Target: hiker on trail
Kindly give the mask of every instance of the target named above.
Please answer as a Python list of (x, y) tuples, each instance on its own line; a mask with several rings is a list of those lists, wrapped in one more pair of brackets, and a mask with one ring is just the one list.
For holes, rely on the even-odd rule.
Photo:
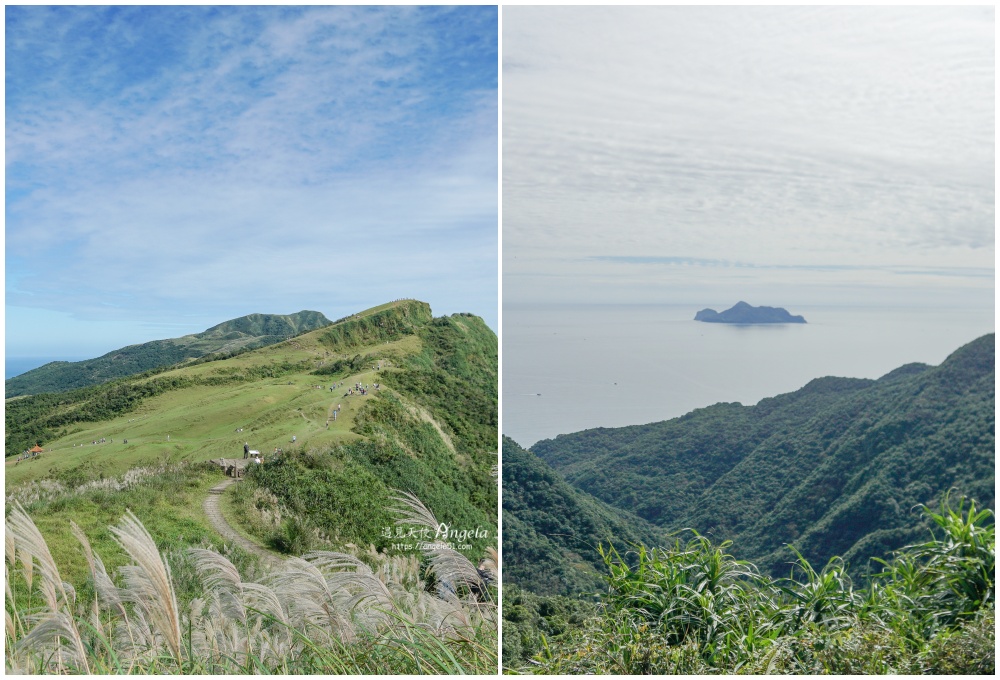
[(244, 459), (248, 459), (249, 449), (249, 445), (247, 441), (244, 446)]

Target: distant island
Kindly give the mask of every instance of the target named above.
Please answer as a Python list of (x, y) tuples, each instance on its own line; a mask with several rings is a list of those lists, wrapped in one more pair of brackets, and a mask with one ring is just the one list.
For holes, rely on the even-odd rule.
[(695, 317), (696, 321), (715, 323), (746, 324), (791, 323), (807, 323), (801, 315), (792, 315), (783, 308), (762, 306), (754, 307), (745, 302), (741, 301), (731, 308), (720, 313), (712, 309), (704, 309), (698, 312)]

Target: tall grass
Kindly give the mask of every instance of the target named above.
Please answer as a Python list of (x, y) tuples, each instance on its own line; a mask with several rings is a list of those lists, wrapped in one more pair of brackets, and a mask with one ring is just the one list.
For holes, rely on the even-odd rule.
[[(478, 568), (443, 542), (423, 545), (423, 555), (369, 556), (367, 561), (345, 553), (316, 551), (288, 559), (259, 582), (245, 581), (226, 555), (195, 547), (187, 551), (200, 581), (200, 594), (183, 607), (178, 606), (177, 578), (140, 521), (129, 513), (110, 531), (132, 561), (110, 576), (82, 530), (72, 527), (88, 566), (95, 596), (87, 601), (63, 581), (44, 539), (23, 507), (15, 501), (6, 521), (5, 546), (5, 627), (7, 673), (287, 673), (495, 673), (497, 669), (496, 553), (490, 550)], [(403, 494), (397, 498), (399, 522), (437, 528), (438, 522), (415, 497)]]
[(851, 581), (844, 562), (836, 557), (818, 571), (798, 552), (789, 577), (775, 580), (725, 553), (729, 543), (716, 546), (700, 534), (666, 547), (649, 549), (641, 545), (623, 555), (612, 548), (602, 549), (609, 584), (598, 615), (557, 639), (541, 641), (542, 652), (526, 665), (513, 664), (512, 670), (537, 673), (686, 673), (791, 673), (802, 674), (993, 673), (995, 664), (995, 540), (993, 514), (961, 499), (955, 506), (946, 496), (937, 512), (923, 508), (939, 531), (929, 541), (901, 549), (868, 584), (860, 589)]

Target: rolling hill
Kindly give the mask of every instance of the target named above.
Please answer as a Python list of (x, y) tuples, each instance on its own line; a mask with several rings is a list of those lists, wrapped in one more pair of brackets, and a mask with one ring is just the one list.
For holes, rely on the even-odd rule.
[(870, 560), (927, 536), (917, 504), (933, 505), (950, 489), (978, 500), (980, 507), (994, 508), (995, 337), (990, 333), (953, 352), (940, 366), (906, 365), (876, 380), (825, 377), (814, 380), (800, 390), (760, 401), (757, 405), (717, 404), (665, 422), (621, 428), (588, 430), (536, 443), (531, 450), (576, 488), (668, 531), (691, 527), (717, 541), (733, 540), (733, 553), (776, 575), (785, 573), (793, 556), (785, 544), (793, 544), (813, 564), (823, 564), (834, 555), (844, 556), (855, 575), (865, 572)]
[(123, 347), (96, 358), (77, 362), (52, 362), (5, 381), (5, 396), (10, 397), (49, 392), (64, 392), (83, 387), (100, 384), (116, 379), (212, 355), (228, 355), (276, 343), (306, 332), (327, 326), (331, 323), (322, 313), (313, 311), (302, 311), (291, 315), (253, 314), (224, 322), (202, 332), (173, 339), (159, 340)]
[[(18, 461), (7, 455), (6, 496), (24, 503), (50, 542), (59, 565), (81, 579), (78, 549), (69, 533), (68, 518), (102, 537), (105, 550), (116, 550), (110, 535), (99, 533), (129, 506), (163, 546), (181, 547), (204, 540), (221, 542), (200, 510), (209, 488), (226, 478), (212, 459), (242, 459), (244, 444), (263, 452), (264, 464), (251, 466), (245, 478), (223, 497), (223, 510), (242, 533), (265, 548), (298, 554), (309, 543), (329, 548), (399, 553), (411, 552), (397, 534), (392, 497), (399, 491), (411, 492), (455, 532), (477, 532), (458, 541), (458, 549), (478, 560), (486, 547), (496, 545), (498, 491), (494, 472), (497, 461), (497, 337), (480, 318), (465, 313), (434, 318), (427, 303), (406, 299), (370, 309), (287, 340), (225, 358), (212, 358), (63, 393), (20, 397), (6, 401), (6, 450), (19, 455), (27, 442), (39, 442), (45, 450), (39, 457)], [(290, 534), (308, 537), (305, 542), (288, 541)], [(142, 469), (143, 480), (129, 482)]]

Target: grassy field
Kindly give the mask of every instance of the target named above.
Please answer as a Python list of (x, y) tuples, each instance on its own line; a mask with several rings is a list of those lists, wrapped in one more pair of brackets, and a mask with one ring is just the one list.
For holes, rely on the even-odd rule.
[[(260, 367), (301, 364), (303, 368), (279, 377), (244, 383), (213, 386), (202, 385), (171, 391), (147, 400), (135, 411), (109, 421), (76, 424), (67, 435), (43, 444), (45, 452), (36, 458), (18, 462), (7, 461), (6, 488), (25, 482), (78, 469), (80, 473), (95, 477), (119, 474), (132, 467), (157, 461), (205, 461), (216, 458), (242, 458), (244, 442), (267, 456), (277, 448), (288, 450), (295, 435), (297, 448), (320, 447), (359, 439), (351, 430), (356, 413), (373, 395), (343, 396), (355, 383), (372, 384), (380, 381), (380, 371), (368, 369), (342, 376), (318, 376), (309, 374), (326, 362), (370, 354), (384, 360), (383, 370), (396, 358), (420, 351), (420, 341), (415, 335), (375, 346), (354, 347), (347, 353), (332, 352), (319, 344), (317, 332), (224, 361), (206, 363), (160, 374), (157, 378), (178, 375), (200, 378), (226, 378)], [(338, 405), (343, 407), (334, 422), (331, 414)], [(333, 391), (329, 389), (335, 382), (341, 385)]]

